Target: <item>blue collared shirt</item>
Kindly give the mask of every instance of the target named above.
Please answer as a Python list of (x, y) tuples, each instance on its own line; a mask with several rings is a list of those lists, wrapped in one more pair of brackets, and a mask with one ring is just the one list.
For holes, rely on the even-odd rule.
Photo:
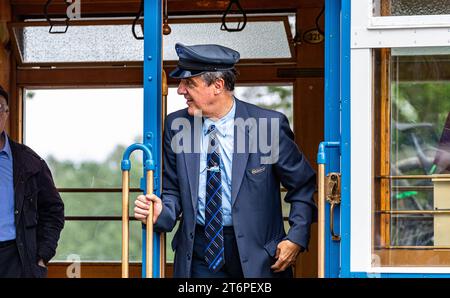
[(16, 231), (14, 219), (14, 204), (15, 206), (14, 198), (13, 175), (13, 158), (8, 138), (5, 132), (2, 132), (5, 139), (5, 144), (0, 150), (0, 241), (12, 240), (16, 238)]
[(198, 204), (197, 223), (201, 225), (205, 225), (205, 204), (207, 169), (207, 155), (209, 136), (207, 133), (209, 126), (213, 124), (216, 126), (217, 138), (219, 145), (222, 163), (220, 166), (222, 182), (222, 196), (223, 226), (232, 226), (231, 203), (232, 203), (231, 194), (232, 170), (232, 158), (234, 142), (234, 121), (236, 106), (235, 100), (230, 111), (223, 117), (215, 122), (208, 118), (205, 118), (202, 128), (203, 131), (201, 141), (200, 166)]

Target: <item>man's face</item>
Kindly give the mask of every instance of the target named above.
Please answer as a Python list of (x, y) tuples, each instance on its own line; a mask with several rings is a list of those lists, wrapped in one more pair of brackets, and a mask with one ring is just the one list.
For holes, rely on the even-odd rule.
[(0, 135), (4, 131), (9, 113), (9, 108), (7, 104), (6, 100), (4, 97), (0, 96)]
[(177, 92), (179, 95), (183, 95), (187, 101), (189, 115), (193, 116), (201, 111), (203, 116), (208, 117), (215, 114), (217, 109), (219, 108), (215, 101), (215, 83), (208, 86), (206, 84), (200, 76), (195, 76), (197, 77), (193, 77), (181, 80), (178, 87)]

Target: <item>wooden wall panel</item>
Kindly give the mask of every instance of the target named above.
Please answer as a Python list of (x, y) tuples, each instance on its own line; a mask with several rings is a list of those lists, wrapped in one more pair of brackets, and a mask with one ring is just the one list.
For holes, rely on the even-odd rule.
[[(81, 11), (82, 17), (98, 15), (133, 16), (139, 11), (140, 0), (81, 0)], [(222, 14), (229, 4), (229, 0), (168, 0), (168, 4), (169, 16), (175, 15), (198, 14)], [(279, 12), (294, 11), (300, 8), (322, 7), (324, 0), (303, 0), (299, 1), (287, 0), (246, 0), (240, 2), (242, 7), (248, 12)], [(21, 17), (29, 16), (36, 17), (43, 15), (43, 7), (47, 0), (11, 0), (14, 13)], [(65, 14), (66, 6), (60, 1), (55, 1), (49, 8), (49, 14)]]
[[(315, 170), (317, 171), (316, 157), (319, 143), (323, 140), (324, 122), (324, 77), (312, 77), (310, 78), (297, 78), (294, 84), (294, 128), (296, 135), (296, 141)], [(311, 238), (309, 251), (302, 254), (298, 259), (295, 272), (296, 277), (317, 277), (317, 260), (318, 256), (317, 251), (317, 225), (315, 222), (311, 229)], [(324, 43), (314, 44), (310, 44), (304, 42), (296, 46), (297, 60), (297, 67), (302, 68), (324, 68)], [(297, 11), (297, 15), (296, 30), (302, 34), (307, 31), (316, 27), (315, 21), (320, 12), (321, 8), (309, 8)], [(324, 26), (324, 15), (320, 19), (320, 24), (323, 31)], [(317, 192), (315, 198), (317, 202)]]
[[(82, 263), (80, 266), (80, 278), (121, 278), (121, 263)], [(65, 263), (59, 262), (57, 263), (50, 263), (48, 267), (48, 278), (68, 278), (67, 271), (73, 269), (68, 267), (72, 265), (71, 263)], [(141, 265), (139, 264), (131, 263), (129, 267), (129, 273), (130, 278), (141, 278)], [(167, 264), (165, 270), (165, 277), (169, 277), (169, 278), (173, 276), (173, 264)]]

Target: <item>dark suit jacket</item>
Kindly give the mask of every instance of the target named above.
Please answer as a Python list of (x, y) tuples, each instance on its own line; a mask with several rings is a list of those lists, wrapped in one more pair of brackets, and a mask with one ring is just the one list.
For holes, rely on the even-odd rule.
[[(310, 236), (310, 225), (315, 219), (317, 210), (313, 198), (316, 180), (314, 171), (297, 146), (294, 141), (294, 135), (285, 116), (278, 112), (265, 109), (235, 99), (236, 103), (235, 119), (240, 118), (249, 122), (245, 127), (235, 127), (235, 140), (232, 167), (232, 219), (243, 271), (245, 277), (265, 277), (292, 276), (291, 268), (282, 274), (276, 274), (269, 268), (273, 263), (277, 245), (282, 239), (288, 239), (307, 249)], [(202, 121), (195, 127), (194, 119), (185, 109), (171, 114), (166, 118), (164, 134), (164, 161), (162, 194), (163, 210), (155, 225), (155, 231), (170, 231), (175, 227), (177, 217), (181, 216), (181, 222), (172, 242), (172, 247), (175, 251), (174, 270), (174, 277), (190, 277), (197, 209), (199, 174), (199, 151), (188, 153), (178, 153), (181, 145), (187, 149), (190, 137), (194, 145), (199, 143), (200, 133), (194, 133), (195, 129), (201, 130)], [(263, 164), (261, 159), (266, 151), (257, 146), (256, 150), (249, 152), (248, 145), (245, 153), (238, 151), (237, 137), (244, 135), (246, 141), (251, 143), (256, 129), (261, 130), (263, 119), (269, 119), (266, 131), (271, 131), (272, 125), (275, 130), (275, 137), (279, 136), (279, 157), (274, 164)], [(290, 203), (289, 223), (290, 227), (287, 236), (284, 229), (280, 193), (280, 183), (287, 189), (286, 202)], [(191, 125), (192, 129), (180, 129), (182, 123)], [(279, 122), (279, 126), (273, 125), (271, 121)], [(267, 140), (264, 144), (270, 144)]]
[(58, 240), (62, 229), (64, 225), (64, 205), (56, 189), (49, 169), (44, 160), (39, 157), (36, 153), (26, 146), (14, 142), (10, 139), (10, 144), (13, 157), (13, 172), (15, 207), (16, 242), (23, 267), (25, 277), (43, 277), (47, 274), (46, 269), (37, 265), (38, 260), (42, 258), (47, 263), (55, 254)]

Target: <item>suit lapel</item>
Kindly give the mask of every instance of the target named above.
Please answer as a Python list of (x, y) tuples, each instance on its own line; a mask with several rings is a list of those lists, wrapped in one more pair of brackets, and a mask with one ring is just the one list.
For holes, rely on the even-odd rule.
[(194, 117), (188, 117), (191, 125), (190, 134), (190, 141), (191, 141), (189, 145), (191, 149), (189, 153), (183, 152), (185, 161), (191, 196), (192, 205), (196, 215), (197, 210), (197, 206), (199, 185), (200, 151), (199, 147), (201, 143), (202, 120)]
[[(243, 144), (248, 144), (249, 140), (249, 127), (240, 125), (234, 127), (234, 148), (232, 164), (232, 185), (231, 189), (232, 199), (232, 207), (235, 202), (240, 189), (247, 165), (249, 154), (248, 146), (243, 152), (238, 151), (237, 144), (237, 136), (245, 136), (245, 143)], [(235, 119), (240, 118), (245, 121), (249, 118), (248, 112), (245, 105), (239, 100), (235, 97), (236, 106)]]

